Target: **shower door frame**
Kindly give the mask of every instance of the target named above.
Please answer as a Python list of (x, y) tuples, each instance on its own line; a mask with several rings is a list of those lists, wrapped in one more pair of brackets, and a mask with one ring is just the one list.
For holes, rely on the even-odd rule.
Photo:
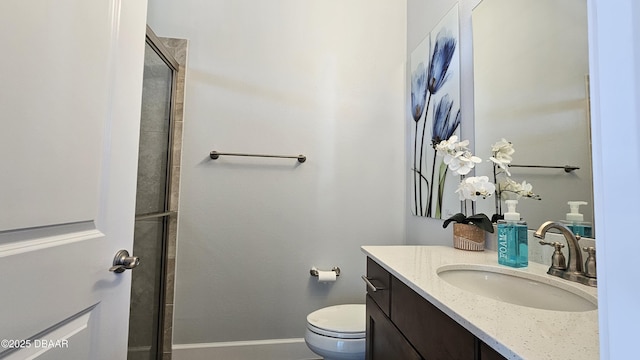
[(170, 326), (166, 326), (167, 315), (165, 310), (167, 289), (167, 254), (169, 231), (171, 217), (177, 216), (177, 210), (172, 210), (171, 198), (173, 186), (172, 181), (172, 175), (174, 151), (175, 119), (175, 112), (177, 88), (177, 80), (180, 67), (178, 63), (171, 53), (163, 44), (153, 31), (147, 24), (145, 42), (160, 58), (171, 70), (171, 91), (169, 103), (169, 113), (168, 146), (165, 178), (165, 198), (163, 211), (136, 215), (134, 220), (162, 219), (162, 245), (160, 251), (161, 255), (160, 266), (161, 280), (159, 286), (159, 298), (156, 299), (158, 308), (158, 325), (156, 330), (155, 343), (151, 345), (156, 347), (156, 359), (160, 360), (164, 358), (166, 353), (171, 353), (171, 349), (165, 349), (165, 345), (172, 345), (164, 343), (165, 333)]

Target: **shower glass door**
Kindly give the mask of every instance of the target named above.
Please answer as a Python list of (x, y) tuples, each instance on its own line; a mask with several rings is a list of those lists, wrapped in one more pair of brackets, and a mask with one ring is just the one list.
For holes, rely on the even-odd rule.
[(167, 227), (170, 214), (168, 209), (170, 156), (172, 127), (172, 98), (174, 87), (175, 68), (167, 61), (151, 38), (147, 37), (145, 57), (139, 148), (135, 228), (133, 253), (140, 258), (140, 264), (132, 274), (132, 287), (129, 331), (128, 360), (146, 359), (162, 359), (162, 332), (164, 296)]

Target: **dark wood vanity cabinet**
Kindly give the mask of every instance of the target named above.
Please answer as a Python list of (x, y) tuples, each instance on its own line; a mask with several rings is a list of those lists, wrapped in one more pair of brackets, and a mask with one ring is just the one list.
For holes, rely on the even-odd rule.
[(479, 358), (483, 360), (504, 360), (505, 358), (503, 356), (483, 342), (479, 340), (478, 341), (480, 345), (480, 356)]
[(451, 318), (384, 269), (368, 257), (367, 262), (367, 278), (381, 288), (375, 292), (368, 288), (366, 305), (367, 323), (367, 360), (401, 360), (405, 359), (464, 360), (497, 360), (505, 358), (481, 341)]
[(366, 352), (368, 360), (398, 359), (417, 360), (423, 359), (419, 354), (375, 303), (371, 296), (367, 295), (366, 309), (367, 323), (366, 329), (367, 333), (366, 344)]

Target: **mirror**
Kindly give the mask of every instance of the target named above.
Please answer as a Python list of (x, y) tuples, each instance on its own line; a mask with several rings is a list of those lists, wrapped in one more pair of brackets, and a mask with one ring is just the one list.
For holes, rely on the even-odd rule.
[[(491, 156), (491, 145), (504, 138), (513, 144), (514, 150), (512, 165), (574, 166), (580, 169), (568, 172), (561, 168), (510, 167), (512, 179), (520, 183), (524, 180), (533, 185), (533, 192), (541, 197), (540, 201), (524, 198), (519, 201), (518, 211), (531, 229), (536, 229), (546, 220), (564, 220), (569, 212), (568, 201), (585, 201), (589, 204), (579, 207), (585, 221), (593, 222), (593, 196), (588, 87), (588, 52), (586, 0), (484, 0), (473, 10), (472, 17), (474, 62), (475, 154), (486, 160)], [(494, 199), (476, 200), (477, 213), (495, 214)], [(476, 167), (476, 175), (486, 175), (493, 180), (493, 168), (488, 161)]]

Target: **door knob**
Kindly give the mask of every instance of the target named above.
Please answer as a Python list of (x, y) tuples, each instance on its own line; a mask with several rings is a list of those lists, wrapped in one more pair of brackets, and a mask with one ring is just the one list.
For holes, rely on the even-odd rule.
[(136, 267), (139, 263), (139, 258), (135, 256), (131, 256), (127, 250), (119, 250), (116, 254), (113, 261), (113, 266), (109, 268), (109, 271), (117, 273), (121, 273), (128, 269), (132, 269)]

